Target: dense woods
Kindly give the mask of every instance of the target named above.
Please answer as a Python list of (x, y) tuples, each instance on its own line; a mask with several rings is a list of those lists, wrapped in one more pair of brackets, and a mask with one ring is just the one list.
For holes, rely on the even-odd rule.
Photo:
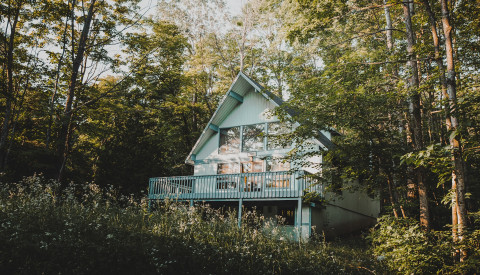
[[(14, 182), (35, 174), (64, 183), (72, 181), (80, 183), (93, 182), (101, 186), (113, 185), (123, 193), (137, 193), (146, 189), (148, 177), (192, 174), (191, 168), (183, 162), (238, 71), (242, 71), (285, 100), (286, 104), (275, 112), (281, 117), (301, 123), (290, 138), (298, 141), (313, 138), (318, 130), (334, 130), (340, 134), (334, 138), (335, 150), (314, 153), (324, 156), (323, 173), (317, 177), (334, 192), (341, 193), (343, 181), (358, 179), (362, 187), (381, 198), (383, 215), (371, 240), (376, 254), (385, 256), (392, 268), (403, 273), (429, 273), (443, 268), (443, 272), (471, 272), (479, 267), (480, 204), (480, 3), (474, 0), (364, 1), (318, 0), (250, 0), (239, 15), (231, 15), (223, 0), (159, 0), (154, 7), (145, 7), (137, 0), (5, 0), (0, 3), (0, 182)], [(406, 253), (410, 253), (426, 265), (409, 266), (398, 261)], [(418, 249), (424, 243), (434, 248), (437, 259), (419, 257), (430, 251)], [(395, 242), (407, 233), (411, 233), (411, 241)], [(302, 160), (305, 156), (293, 150), (290, 157)], [(292, 119), (285, 114), (293, 108), (296, 114)]]

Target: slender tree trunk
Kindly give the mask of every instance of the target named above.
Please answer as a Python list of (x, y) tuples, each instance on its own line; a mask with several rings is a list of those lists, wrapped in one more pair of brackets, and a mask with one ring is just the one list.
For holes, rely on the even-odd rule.
[[(61, 121), (61, 125), (62, 125), (59, 137), (59, 147), (57, 152), (59, 159), (59, 170), (57, 179), (62, 181), (64, 173), (66, 162), (68, 158), (68, 151), (71, 139), (71, 124), (73, 116), (72, 105), (75, 96), (76, 84), (78, 75), (83, 59), (87, 41), (90, 30), (91, 23), (94, 13), (94, 8), (96, 0), (91, 0), (88, 12), (84, 22), (83, 28), (78, 45), (78, 49), (74, 58), (68, 91), (67, 99)], [(74, 48), (73, 35), (72, 37), (72, 51)], [(71, 9), (75, 9), (73, 5)]]
[(388, 5), (387, 4), (387, 0), (385, 0), (383, 1), (384, 7), (384, 11), (386, 22), (387, 32), (386, 30), (387, 46), (387, 47), (390, 52), (393, 48), (394, 42), (393, 44), (392, 26), (392, 22), (390, 14)]
[(395, 218), (399, 218), (399, 216), (397, 212), (395, 200), (393, 193), (393, 189), (392, 186), (393, 182), (393, 178), (391, 174), (389, 172), (387, 180), (389, 195), (389, 197), (393, 211)]
[[(439, 76), (441, 87), (442, 94), (443, 98), (448, 98), (447, 89), (447, 85), (445, 75), (445, 69), (442, 58), (440, 55), (440, 41), (437, 29), (437, 24), (435, 16), (432, 10), (428, 0), (423, 0), (424, 5), (429, 18), (434, 46), (435, 56), (435, 61), (439, 69)], [(445, 116), (447, 128), (448, 132), (451, 130), (450, 111), (449, 105), (447, 103), (445, 106)]]
[(16, 33), (16, 29), (18, 22), (22, 3), (20, 3), (18, 7), (12, 8), (14, 9), (13, 20), (9, 20), (11, 25), (10, 30), (10, 36), (8, 40), (8, 46), (6, 54), (6, 59), (7, 83), (6, 102), (4, 118), (3, 124), (1, 129), (0, 140), (0, 171), (4, 171), (5, 167), (6, 154), (7, 152), (6, 148), (12, 113), (12, 104), (14, 100), (13, 65), (14, 45)]
[[(452, 224), (456, 219), (457, 225), (453, 224), (453, 228), (456, 228), (451, 232), (456, 240), (458, 233), (458, 241), (462, 241), (464, 237), (464, 233), (467, 226), (467, 213), (465, 199), (465, 188), (466, 184), (465, 171), (465, 164), (462, 155), (462, 150), (461, 143), (458, 132), (459, 123), (457, 117), (456, 80), (456, 75), (454, 60), (454, 53), (452, 37), (452, 25), (450, 24), (449, 11), (447, 0), (441, 0), (442, 12), (442, 22), (445, 38), (445, 45), (447, 61), (447, 79), (446, 77), (448, 99), (450, 110), (450, 117), (452, 133), (449, 140), (452, 153), (452, 157), (454, 164), (454, 169), (452, 177), (452, 189), (454, 192), (452, 199)], [(463, 261), (466, 257), (466, 252), (461, 250), (460, 260)]]
[[(67, 41), (68, 22), (69, 18), (68, 19), (68, 15), (65, 21), (65, 26), (62, 40), (63, 42), (62, 48), (62, 52), (57, 65), (54, 88), (50, 101), (49, 110), (49, 117), (46, 134), (46, 146), (47, 150), (50, 147), (51, 133), (53, 123), (53, 119), (55, 108), (54, 106), (55, 102), (56, 95), (58, 91), (59, 78), (64, 56), (66, 51)], [(73, 16), (73, 11), (76, 1), (71, 1), (72, 5), (72, 14)]]
[[(11, 120), (12, 124), (11, 131), (11, 138), (5, 153), (4, 160), (5, 165), (9, 164), (8, 163), (8, 158), (13, 144), (13, 140), (15, 137), (16, 126), (18, 122), (18, 119), (21, 113), (20, 111), (24, 103), (25, 96), (30, 86), (31, 75), (33, 74), (33, 70), (32, 69), (32, 74), (28, 74), (26, 77), (26, 81), (25, 82), (22, 86), (23, 86), (23, 91), (19, 97), (19, 93), (17, 93), (16, 98), (18, 98), (15, 105), (13, 106), (12, 111), (12, 115), (13, 119)], [(38, 56), (35, 57), (36, 60), (32, 67), (30, 64), (30, 62), (28, 62), (28, 67), (36, 68), (37, 66)]]
[[(403, 8), (407, 39), (407, 43), (408, 65), (411, 71), (411, 76), (408, 82), (409, 102), (409, 128), (411, 128), (413, 145), (415, 151), (420, 151), (423, 147), (422, 124), (420, 101), (420, 95), (418, 89), (419, 85), (418, 70), (414, 48), (415, 42), (415, 37), (411, 20), (410, 6), (408, 1), (403, 1)], [(430, 220), (428, 203), (427, 190), (425, 182), (425, 172), (423, 167), (419, 167), (415, 169), (415, 176), (417, 183), (419, 199), (420, 222), (421, 226), (428, 230), (430, 227)]]

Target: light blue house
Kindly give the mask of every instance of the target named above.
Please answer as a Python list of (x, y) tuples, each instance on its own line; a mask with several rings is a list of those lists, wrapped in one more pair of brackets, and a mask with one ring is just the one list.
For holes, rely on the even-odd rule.
[[(315, 231), (329, 235), (346, 233), (374, 223), (380, 209), (379, 199), (373, 199), (359, 191), (352, 193), (344, 192), (341, 198), (323, 192), (323, 187), (307, 174), (320, 172), (321, 156), (312, 157), (306, 161), (314, 165), (303, 167), (296, 163), (289, 163), (281, 160), (296, 145), (281, 143), (275, 137), (291, 130), (295, 125), (287, 125), (280, 123), (278, 118), (270, 111), (281, 105), (283, 101), (244, 74), (240, 72), (223, 99), (186, 159), (186, 163), (194, 166), (194, 176), (151, 178), (149, 186), (149, 200), (161, 200), (167, 198), (184, 201), (188, 201), (192, 204), (196, 201), (206, 201), (212, 204), (238, 207), (239, 218), (243, 207), (254, 207), (267, 218), (275, 219), (278, 215), (284, 218), (285, 230), (300, 232), (302, 237), (308, 237)], [(302, 145), (309, 150), (332, 149), (331, 133), (321, 131), (317, 138)], [(304, 195), (313, 192), (327, 201), (322, 204), (306, 201)]]

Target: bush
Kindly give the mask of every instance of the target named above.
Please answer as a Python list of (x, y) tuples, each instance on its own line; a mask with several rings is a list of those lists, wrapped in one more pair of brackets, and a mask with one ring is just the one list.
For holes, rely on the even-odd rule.
[(93, 274), (107, 273), (134, 274), (224, 274), (241, 272), (247, 274), (358, 274), (384, 271), (383, 266), (362, 249), (312, 242), (298, 242), (279, 240), (283, 237), (280, 229), (252, 212), (245, 213), (244, 219), (249, 219), (255, 226), (242, 225), (239, 229), (235, 213), (221, 213), (206, 206), (190, 207), (183, 204), (168, 202), (157, 205), (157, 210), (148, 212), (146, 199), (120, 196), (112, 188), (104, 190), (93, 184), (61, 186), (57, 183), (33, 176), (15, 184), (4, 184), (0, 194), (0, 269), (3, 274), (38, 274), (42, 273)]
[[(480, 230), (474, 230), (465, 234), (463, 243), (454, 247), (451, 236), (451, 231), (424, 231), (416, 220), (408, 219), (397, 219), (390, 216), (385, 216), (380, 218), (376, 227), (371, 233), (369, 237), (372, 243), (374, 254), (380, 259), (390, 268), (397, 271), (402, 274), (474, 274), (480, 269), (480, 254), (478, 249), (480, 241)], [(465, 249), (469, 255), (466, 261), (460, 262), (453, 257), (454, 249)]]

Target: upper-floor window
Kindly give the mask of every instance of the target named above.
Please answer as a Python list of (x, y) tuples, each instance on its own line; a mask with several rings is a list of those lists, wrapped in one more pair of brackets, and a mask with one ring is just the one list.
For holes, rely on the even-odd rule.
[(220, 142), (219, 153), (222, 154), (232, 153), (236, 153), (240, 152), (240, 126), (235, 127), (227, 128), (222, 128), (220, 131)]
[[(267, 150), (273, 150), (289, 148), (291, 144), (283, 140), (282, 135), (291, 132), (291, 128), (288, 124), (277, 122), (271, 122), (269, 123), (263, 123), (225, 128), (220, 128), (220, 133), (219, 154), (224, 154), (244, 152), (255, 152)], [(266, 134), (268, 129), (268, 136)]]
[(264, 149), (264, 136), (265, 138), (264, 132), (265, 124), (261, 123), (263, 124), (259, 124), (243, 126), (243, 138), (242, 151), (251, 152), (259, 151), (263, 151)]
[(291, 147), (291, 143), (289, 141), (285, 141), (282, 137), (282, 136), (291, 132), (291, 126), (285, 123), (278, 122), (274, 122), (272, 123), (268, 123), (268, 142), (267, 146), (268, 150), (283, 149)]

